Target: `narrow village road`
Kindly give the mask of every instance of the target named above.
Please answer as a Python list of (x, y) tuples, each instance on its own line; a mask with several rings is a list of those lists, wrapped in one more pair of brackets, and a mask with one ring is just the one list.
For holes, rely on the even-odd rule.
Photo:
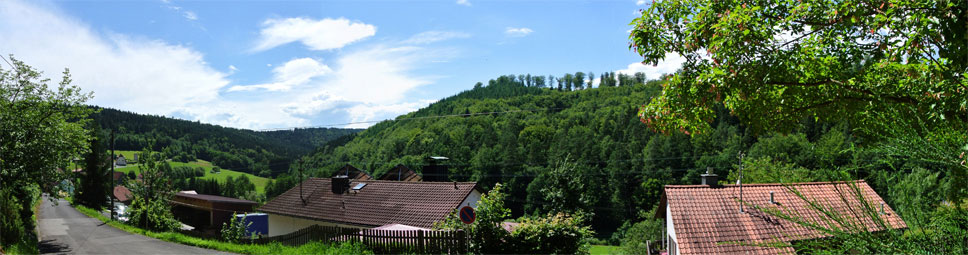
[(44, 197), (38, 218), (38, 228), (41, 239), (39, 250), (41, 254), (224, 254), (223, 252), (167, 242), (127, 232), (110, 226), (97, 219), (91, 218), (79, 212), (62, 199), (55, 205)]

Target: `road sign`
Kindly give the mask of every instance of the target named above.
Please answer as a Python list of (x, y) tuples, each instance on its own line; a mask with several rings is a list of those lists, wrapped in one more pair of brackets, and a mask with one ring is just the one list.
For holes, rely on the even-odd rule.
[(459, 211), (459, 216), (461, 221), (466, 224), (470, 224), (474, 222), (476, 219), (476, 214), (473, 208), (469, 206), (463, 206)]

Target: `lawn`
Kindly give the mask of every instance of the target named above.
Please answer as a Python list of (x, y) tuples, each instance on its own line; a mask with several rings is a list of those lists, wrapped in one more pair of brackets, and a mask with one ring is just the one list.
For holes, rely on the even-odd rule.
[(590, 249), (590, 254), (620, 254), (620, 247), (618, 246), (596, 245), (592, 245)]
[[(181, 162), (167, 161), (173, 167), (183, 166), (198, 167), (205, 169), (205, 176), (201, 177), (201, 179), (215, 179), (220, 181), (224, 181), (229, 177), (235, 177), (244, 175), (248, 177), (256, 187), (256, 192), (263, 193), (268, 182), (268, 178), (261, 177), (246, 173), (234, 171), (226, 169), (221, 169), (220, 173), (212, 173), (210, 171), (213, 167), (211, 163), (203, 160), (198, 160), (193, 162), (183, 163)], [(138, 170), (137, 164), (129, 164), (124, 167), (116, 167), (117, 171), (125, 173)], [(124, 155), (127, 159), (130, 155), (133, 159), (133, 153), (136, 151), (117, 151), (117, 153)]]

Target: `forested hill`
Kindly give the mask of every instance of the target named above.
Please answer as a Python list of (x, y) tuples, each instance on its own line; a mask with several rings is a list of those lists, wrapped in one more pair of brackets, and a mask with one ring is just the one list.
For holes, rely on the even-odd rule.
[[(506, 202), (515, 216), (562, 211), (591, 213), (593, 228), (601, 234), (610, 234), (625, 223), (633, 223), (651, 216), (646, 213), (658, 204), (663, 184), (697, 184), (708, 166), (725, 179), (738, 164), (737, 153), (745, 151), (748, 159), (771, 158), (758, 163), (761, 169), (769, 169), (775, 161), (777, 166), (793, 169), (830, 169), (849, 164), (852, 156), (847, 152), (853, 140), (844, 125), (818, 124), (806, 121), (796, 134), (756, 136), (737, 124), (737, 120), (721, 110), (712, 132), (692, 137), (682, 134), (654, 134), (637, 116), (638, 108), (660, 92), (661, 82), (626, 79), (595, 88), (571, 89), (548, 88), (539, 83), (528, 86), (528, 81), (515, 76), (503, 76), (484, 85), (480, 83), (472, 89), (439, 101), (425, 108), (373, 126), (341, 145), (328, 146), (307, 157), (306, 161), (314, 175), (327, 177), (346, 163), (378, 176), (400, 163), (420, 172), (426, 156), (445, 156), (450, 158), (451, 180), (476, 180), (483, 188), (488, 189), (501, 182), (510, 196)], [(267, 190), (267, 196), (271, 197), (296, 185), (291, 176), (280, 176)], [(819, 175), (809, 174), (795, 180), (820, 180)], [(767, 176), (757, 181), (769, 181)]]
[(175, 161), (187, 162), (199, 159), (209, 161), (220, 167), (264, 176), (268, 176), (288, 170), (290, 161), (310, 153), (318, 146), (345, 135), (357, 133), (361, 129), (312, 128), (272, 131), (256, 131), (232, 128), (160, 116), (146, 115), (106, 108), (98, 108), (99, 112), (92, 116), (103, 130), (116, 130), (116, 150), (139, 150), (151, 144), (154, 151), (163, 151)]

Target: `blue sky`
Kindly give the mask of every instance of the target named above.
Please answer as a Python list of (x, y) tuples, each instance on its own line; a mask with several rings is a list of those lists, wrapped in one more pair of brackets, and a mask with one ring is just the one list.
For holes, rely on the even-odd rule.
[[(641, 58), (627, 48), (628, 24), (644, 6), (642, 1), (292, 1), (36, 1), (0, 0), (0, 54), (11, 55), (40, 69), (56, 82), (63, 67), (71, 70), (75, 84), (95, 94), (92, 104), (136, 112), (174, 117), (239, 128), (268, 129), (328, 125), (383, 120), (407, 113), (503, 74), (556, 75), (577, 72), (645, 72), (652, 78), (675, 70), (681, 62), (677, 55), (655, 67), (638, 64)], [(357, 124), (350, 127), (365, 127), (371, 124)]]

